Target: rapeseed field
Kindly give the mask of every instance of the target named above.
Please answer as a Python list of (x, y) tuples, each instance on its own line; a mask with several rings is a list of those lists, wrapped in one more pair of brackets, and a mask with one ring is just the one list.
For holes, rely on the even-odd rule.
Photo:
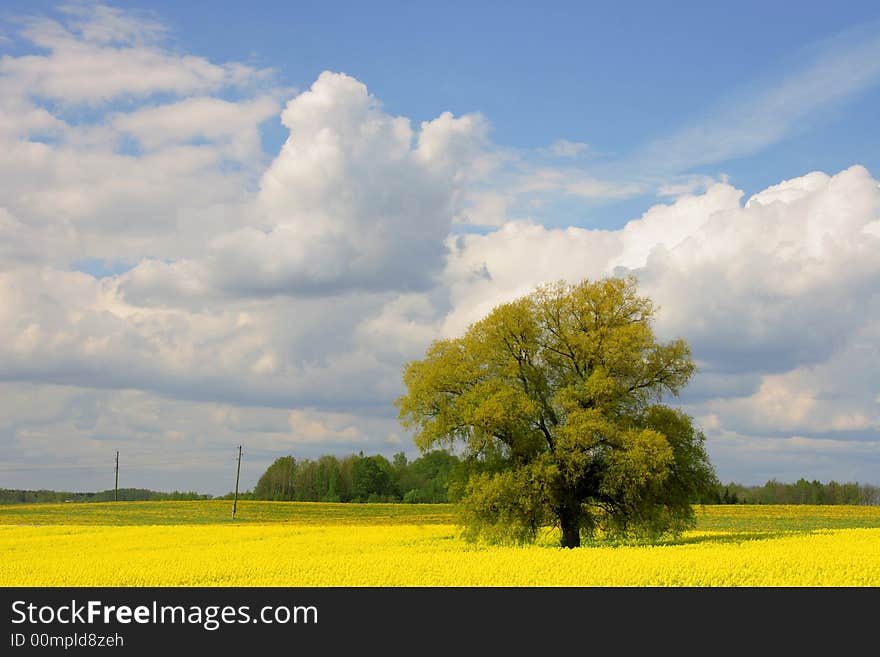
[(629, 587), (656, 586), (880, 586), (880, 507), (807, 506), (710, 506), (697, 508), (698, 527), (679, 538), (656, 545), (611, 545), (599, 542), (571, 551), (552, 546), (557, 537), (548, 532), (536, 545), (523, 547), (476, 545), (461, 540), (450, 506), (240, 502), (236, 521), (230, 521), (228, 502), (197, 501), (13, 506), (0, 507), (0, 586), (15, 586), (618, 586)]

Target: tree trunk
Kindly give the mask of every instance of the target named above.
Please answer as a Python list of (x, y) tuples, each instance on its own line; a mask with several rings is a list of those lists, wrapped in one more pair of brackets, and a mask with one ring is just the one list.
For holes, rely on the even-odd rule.
[(565, 548), (573, 548), (580, 547), (580, 522), (578, 505), (569, 503), (562, 506), (559, 511), (560, 526), (562, 531), (561, 546)]

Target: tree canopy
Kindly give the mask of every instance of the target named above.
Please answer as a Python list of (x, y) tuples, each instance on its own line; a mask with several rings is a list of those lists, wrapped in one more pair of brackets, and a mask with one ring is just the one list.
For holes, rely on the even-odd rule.
[(242, 499), (286, 501), (354, 502), (382, 502), (447, 503), (447, 488), (460, 461), (457, 457), (441, 450), (426, 452), (410, 463), (402, 451), (393, 455), (393, 463), (381, 455), (366, 456), (362, 453), (349, 455), (341, 458), (327, 454), (315, 459), (297, 459), (290, 455), (277, 458), (262, 474), (252, 492), (241, 494)]
[(692, 500), (718, 483), (704, 446), (704, 437), (685, 413), (660, 404), (665, 395), (678, 395), (696, 370), (689, 347), (682, 339), (659, 343), (651, 327), (655, 309), (650, 299), (638, 296), (635, 278), (610, 278), (573, 284), (560, 282), (539, 287), (533, 293), (495, 308), (488, 316), (470, 326), (462, 337), (432, 342), (423, 359), (406, 364), (403, 377), (407, 392), (396, 401), (403, 425), (416, 431), (415, 441), (422, 451), (441, 445), (461, 445), (473, 471), (463, 491), (462, 505), (469, 536), (530, 542), (543, 527), (559, 527), (563, 547), (579, 547), (582, 538), (603, 534), (656, 537), (667, 532), (679, 532), (693, 524)]

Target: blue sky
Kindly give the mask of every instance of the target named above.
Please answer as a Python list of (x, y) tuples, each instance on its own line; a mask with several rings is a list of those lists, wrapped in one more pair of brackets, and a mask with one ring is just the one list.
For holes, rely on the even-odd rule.
[[(590, 144), (598, 161), (623, 159), (647, 143), (710, 115), (729, 99), (739, 102), (800, 72), (834, 37), (878, 32), (880, 8), (873, 2), (839, 3), (739, 2), (734, 5), (700, 2), (549, 3), (519, 2), (386, 2), (208, 3), (194, 2), (151, 5), (186, 39), (188, 47), (215, 60), (253, 60), (277, 68), (283, 81), (302, 89), (323, 69), (344, 72), (366, 82), (390, 113), (409, 116), (415, 121), (432, 119), (440, 107), (458, 114), (479, 111), (490, 119), (494, 141), (515, 148), (536, 149), (561, 139)], [(755, 192), (782, 178), (818, 169), (840, 169), (855, 159), (875, 172), (880, 166), (880, 138), (876, 129), (880, 84), (855, 91), (841, 107), (831, 107), (756, 153), (692, 169), (712, 175), (725, 172), (746, 193)], [(642, 200), (618, 205), (607, 217), (589, 211), (593, 225), (631, 219)], [(267, 126), (267, 133), (277, 139), (286, 135)]]
[[(511, 148), (536, 149), (560, 139), (590, 144), (586, 167), (626, 161), (645, 146), (695, 122), (709, 120), (730, 103), (748, 108), (757, 98), (807, 69), (826, 52), (847, 49), (853, 42), (877, 37), (880, 21), (880, 7), (874, 2), (819, 3), (761, 2), (716, 3), (678, 2), (674, 6), (651, 2), (588, 3), (558, 2), (547, 5), (530, 2), (294, 2), (192, 2), (119, 2), (114, 5), (162, 21), (175, 47), (217, 62), (243, 61), (276, 69), (278, 83), (304, 90), (323, 69), (344, 72), (366, 83), (388, 112), (418, 121), (434, 119), (439, 107), (457, 114), (480, 112), (490, 120), (492, 140)], [(880, 88), (875, 78), (793, 122), (781, 134), (738, 156), (671, 171), (728, 175), (731, 182), (751, 194), (779, 180), (814, 170), (838, 170), (857, 160), (873, 172), (880, 168), (880, 140), (876, 126)], [(560, 208), (545, 221), (611, 227), (638, 215), (651, 198), (647, 196), (574, 208)], [(5, 2), (4, 15), (52, 14), (57, 2)], [(287, 134), (276, 117), (261, 127), (267, 151), (276, 150)]]
[(880, 352), (880, 186), (880, 7), (875, 3), (494, 3), (166, 2), (64, 3), (9, 0), (0, 9), (0, 292), (5, 300), (0, 345), (0, 438), (9, 485), (89, 487), (106, 451), (142, 464), (131, 485), (226, 492), (215, 476), (229, 464), (196, 456), (247, 444), (246, 485), (277, 455), (417, 451), (393, 414), (402, 364), (421, 355), (431, 340), (456, 334), (487, 310), (545, 281), (633, 273), (662, 309), (656, 326), (661, 337), (684, 337), (694, 347), (701, 371), (680, 403), (704, 426), (720, 478), (758, 484), (771, 477), (876, 481), (880, 456)]

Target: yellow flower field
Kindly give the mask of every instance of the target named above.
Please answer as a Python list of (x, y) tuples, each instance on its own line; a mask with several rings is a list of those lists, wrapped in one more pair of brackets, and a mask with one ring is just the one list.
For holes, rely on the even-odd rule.
[[(0, 586), (727, 586), (880, 586), (880, 509), (871, 507), (706, 507), (698, 512), (699, 528), (676, 541), (657, 546), (604, 546), (565, 550), (546, 545), (523, 547), (473, 546), (460, 539), (455, 525), (422, 523), (416, 514), (413, 522), (383, 521), (381, 512), (359, 525), (353, 522), (296, 522), (297, 506), (276, 502), (275, 521), (256, 522), (176, 524), (125, 525), (87, 524), (21, 524), (22, 517), (8, 506), (0, 514)], [(94, 505), (79, 505), (66, 511), (96, 513)], [(355, 513), (358, 505), (350, 505), (345, 513)], [(105, 505), (118, 514), (122, 506)], [(198, 513), (196, 506), (189, 506), (188, 514)]]

